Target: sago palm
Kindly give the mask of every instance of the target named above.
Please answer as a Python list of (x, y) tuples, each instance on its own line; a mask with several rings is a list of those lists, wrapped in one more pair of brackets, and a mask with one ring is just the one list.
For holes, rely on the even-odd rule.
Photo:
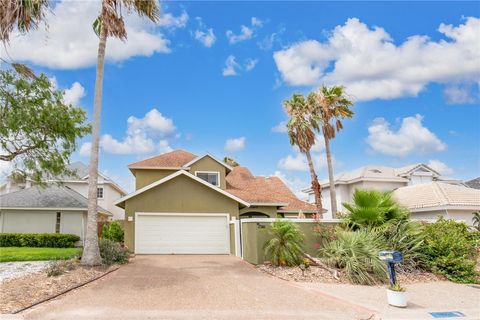
[(135, 11), (139, 16), (147, 18), (154, 22), (158, 21), (160, 13), (157, 0), (102, 0), (100, 14), (93, 24), (94, 30), (99, 37), (99, 43), (97, 59), (92, 132), (92, 139), (90, 157), (88, 185), (88, 209), (87, 228), (81, 264), (86, 265), (99, 265), (101, 261), (98, 244), (97, 225), (97, 194), (98, 172), (99, 143), (100, 133), (100, 119), (103, 89), (103, 79), (106, 43), (108, 37), (114, 37), (123, 40), (127, 40), (127, 35), (124, 20), (123, 11), (130, 12)]
[(373, 228), (378, 227), (387, 227), (389, 223), (393, 223), (399, 220), (407, 218), (409, 214), (407, 210), (400, 206), (393, 198), (391, 192), (384, 192), (376, 190), (369, 190), (355, 189), (353, 196), (353, 203), (343, 203), (343, 205), (348, 212), (344, 218), (347, 223), (354, 228), (369, 227)]
[(321, 217), (323, 212), (320, 187), (313, 163), (310, 151), (315, 142), (315, 130), (319, 131), (319, 120), (317, 116), (313, 114), (313, 110), (309, 108), (310, 106), (306, 101), (305, 97), (301, 94), (295, 93), (290, 100), (285, 100), (283, 103), (286, 110), (290, 118), (287, 124), (287, 129), (291, 145), (295, 145), (298, 146), (299, 150), (306, 155), (311, 178), (311, 186), (314, 193), (317, 212), (318, 217)]
[(472, 222), (474, 227), (479, 231), (480, 231), (480, 211), (478, 211), (473, 213)]
[(337, 209), (336, 195), (331, 152), (330, 140), (335, 138), (336, 132), (340, 131), (343, 127), (342, 119), (347, 118), (351, 118), (353, 115), (353, 111), (349, 109), (354, 103), (346, 97), (344, 86), (334, 86), (330, 87), (322, 86), (319, 90), (310, 94), (308, 98), (308, 103), (313, 105), (313, 111), (319, 116), (321, 123), (321, 128), (325, 143), (325, 151), (327, 159), (327, 163), (329, 180), (329, 188), (331, 204), (332, 217), (336, 219)]
[(279, 220), (272, 222), (271, 226), (267, 229), (268, 233), (271, 238), (265, 243), (264, 248), (265, 254), (274, 265), (286, 266), (292, 266), (297, 265), (302, 261), (304, 236), (296, 224), (290, 221), (284, 221)]

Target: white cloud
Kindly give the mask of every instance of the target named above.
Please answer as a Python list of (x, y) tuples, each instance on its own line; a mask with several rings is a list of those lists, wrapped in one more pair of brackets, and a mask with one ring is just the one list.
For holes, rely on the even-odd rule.
[(254, 35), (254, 33), (257, 28), (261, 28), (263, 25), (263, 21), (255, 17), (251, 17), (251, 25), (252, 26), (248, 27), (244, 25), (241, 25), (240, 32), (239, 34), (235, 34), (233, 31), (229, 30), (226, 31), (226, 35), (228, 40), (230, 44), (234, 44), (243, 41), (251, 39)]
[(65, 90), (64, 89), (64, 94), (63, 99), (66, 104), (71, 104), (77, 107), (80, 103), (81, 97), (82, 99), (85, 95), (85, 88), (78, 82), (74, 82), (70, 88)]
[(213, 45), (216, 41), (216, 37), (213, 31), (213, 28), (207, 28), (200, 17), (197, 17), (196, 19), (198, 23), (198, 28), (194, 33), (194, 35), (195, 39), (202, 43), (205, 47), (209, 48), (213, 46)]
[[(0, 182), (2, 182), (10, 173), (13, 169), (12, 163), (8, 161), (4, 161), (0, 160)], [(0, 152), (1, 154), (1, 149)]]
[(474, 104), (479, 102), (480, 96), (480, 82), (472, 85), (460, 84), (455, 84), (449, 85), (445, 88), (443, 92), (446, 102), (450, 104)]
[[(280, 159), (277, 166), (281, 169), (291, 171), (296, 171), (305, 172), (309, 171), (309, 168), (307, 160), (306, 155), (298, 152), (294, 155), (287, 155), (287, 157)], [(326, 159), (325, 154), (321, 153), (322, 154), (316, 153), (311, 154), (315, 170), (318, 175), (318, 170), (322, 169), (322, 168), (326, 167)]]
[(379, 118), (375, 119), (368, 129), (369, 135), (366, 141), (375, 152), (391, 156), (406, 156), (413, 153), (425, 154), (438, 151), (442, 151), (446, 149), (446, 145), (438, 137), (422, 124), (423, 117), (418, 114), (414, 117), (407, 117), (403, 119), (400, 126), (397, 131), (392, 130), (390, 123), (383, 118)]
[(179, 16), (175, 16), (171, 13), (168, 13), (162, 14), (160, 19), (158, 23), (159, 26), (170, 28), (184, 28), (187, 24), (189, 17), (186, 11), (182, 11), (182, 12)]
[(431, 82), (443, 84), (454, 83), (471, 83), (480, 77), (480, 59), (478, 59), (478, 35), (480, 31), (480, 18), (469, 17), (459, 26), (441, 24), (438, 30), (445, 38), (435, 41), (421, 35), (413, 35), (398, 46), (385, 30), (379, 27), (370, 28), (356, 18), (348, 19), (345, 24), (334, 28), (326, 41), (306, 40), (274, 53), (274, 57), (277, 67), (286, 83), (295, 86), (343, 83), (347, 88), (347, 92), (359, 100), (390, 99), (407, 96), (415, 96)]
[(225, 65), (222, 71), (223, 76), (234, 76), (238, 75), (240, 71), (244, 70), (244, 71), (248, 72), (254, 69), (258, 62), (258, 59), (254, 59), (250, 58), (246, 59), (244, 63), (242, 64), (238, 63), (234, 55), (229, 55), (225, 61)]
[[(56, 4), (52, 11), (47, 12), (45, 20), (48, 21), (48, 31), (42, 25), (36, 30), (32, 31), (25, 35), (20, 35), (17, 31), (12, 35), (7, 54), (4, 49), (0, 51), (0, 57), (21, 61), (56, 69), (74, 69), (94, 66), (97, 58), (98, 38), (93, 31), (92, 24), (98, 15), (100, 8), (100, 3), (96, 1), (63, 1)], [(128, 40), (124, 42), (114, 38), (109, 38), (107, 42), (106, 59), (110, 62), (119, 62), (135, 56), (150, 56), (156, 53), (170, 53), (169, 42), (153, 23), (132, 13), (125, 16)], [(183, 27), (188, 17), (185, 12), (179, 17), (174, 17), (170, 14), (163, 14), (161, 23), (166, 28)]]
[(91, 142), (86, 142), (82, 144), (79, 150), (79, 152), (80, 156), (84, 157), (88, 157), (90, 156), (91, 148)]
[(277, 133), (287, 133), (287, 125), (288, 121), (286, 120), (279, 122), (278, 124), (273, 127), (272, 127), (271, 131)]
[(454, 173), (454, 170), (448, 166), (448, 165), (441, 161), (436, 159), (433, 159), (429, 161), (427, 165), (436, 171), (443, 175), (450, 175)]
[(279, 171), (274, 171), (276, 172), (272, 175), (276, 177), (277, 177), (283, 181), (294, 193), (299, 199), (303, 200), (307, 200), (308, 196), (306, 193), (305, 193), (301, 191), (309, 187), (310, 185), (309, 183), (295, 176), (289, 176), (284, 173), (285, 172)]
[[(116, 139), (109, 134), (104, 134), (100, 140), (100, 147), (104, 152), (112, 154), (138, 154), (161, 153), (173, 151), (169, 144), (168, 138), (173, 135), (176, 129), (171, 119), (165, 117), (156, 109), (152, 109), (142, 118), (137, 118), (133, 116), (129, 117), (127, 121), (127, 127), (126, 136), (121, 140)], [(90, 141), (82, 145), (79, 152), (83, 156), (87, 156), (90, 152)]]
[(244, 149), (246, 144), (246, 138), (244, 137), (241, 137), (237, 138), (227, 139), (225, 143), (224, 149), (231, 152), (240, 151)]

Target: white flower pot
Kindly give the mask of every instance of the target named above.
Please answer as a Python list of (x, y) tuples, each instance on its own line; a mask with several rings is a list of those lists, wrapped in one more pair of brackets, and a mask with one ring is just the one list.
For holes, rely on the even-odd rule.
[(394, 290), (387, 289), (387, 296), (388, 304), (397, 307), (403, 307), (401, 308), (407, 307), (407, 296), (406, 292), (392, 291)]

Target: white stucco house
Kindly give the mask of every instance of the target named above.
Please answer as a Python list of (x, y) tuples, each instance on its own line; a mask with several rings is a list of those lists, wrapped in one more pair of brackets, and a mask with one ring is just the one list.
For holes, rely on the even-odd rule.
[[(342, 203), (352, 201), (355, 189), (374, 189), (384, 191), (390, 191), (397, 190), (411, 186), (426, 184), (434, 182), (439, 182), (452, 185), (463, 186), (462, 181), (457, 179), (442, 176), (435, 170), (424, 164), (414, 164), (397, 168), (378, 165), (368, 165), (349, 172), (340, 173), (335, 178), (335, 184), (337, 200), (337, 207), (339, 211), (343, 210)], [(332, 218), (330, 195), (330, 184), (328, 180), (320, 181), (323, 207), (328, 211), (324, 214), (324, 218), (328, 219)], [(302, 190), (307, 193), (309, 202), (314, 203), (314, 197), (312, 189)], [(415, 188), (407, 188), (405, 193), (416, 192)], [(425, 215), (434, 216), (434, 213)], [(408, 207), (408, 203), (403, 204)]]
[[(120, 186), (111, 179), (99, 172), (97, 189), (98, 203), (99, 206), (106, 209), (111, 214), (110, 217), (114, 220), (124, 220), (124, 210), (114, 205), (115, 201), (116, 201), (127, 194)], [(49, 184), (56, 184), (60, 182), (63, 186), (67, 187), (85, 197), (88, 197), (88, 166), (81, 162), (74, 162), (69, 167), (69, 169), (75, 171), (77, 175), (67, 176), (53, 177), (45, 181)], [(24, 189), (27, 189), (35, 185), (29, 178), (24, 181), (18, 181), (12, 177), (14, 175), (10, 175), (6, 178), (4, 183), (0, 185), (0, 195), (2, 195)]]

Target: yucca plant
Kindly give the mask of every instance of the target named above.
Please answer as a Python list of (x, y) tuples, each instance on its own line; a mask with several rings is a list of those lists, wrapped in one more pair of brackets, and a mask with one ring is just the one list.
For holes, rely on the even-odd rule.
[(323, 262), (332, 267), (343, 269), (350, 281), (357, 284), (370, 285), (386, 281), (387, 276), (385, 263), (380, 260), (377, 253), (384, 247), (384, 241), (381, 235), (371, 231), (365, 230), (359, 230), (357, 231), (342, 231), (337, 234), (337, 239), (327, 243), (319, 250), (319, 256)]
[(391, 192), (384, 192), (376, 190), (368, 190), (358, 189), (354, 191), (353, 198), (353, 203), (343, 203), (343, 205), (348, 211), (344, 218), (345, 222), (354, 229), (365, 227), (370, 228), (388, 227), (388, 225), (400, 220), (408, 218), (409, 212), (398, 204), (392, 196)]
[(269, 258), (273, 265), (288, 266), (293, 266), (298, 265), (302, 262), (303, 254), (303, 250), (302, 248), (304, 240), (304, 236), (296, 224), (290, 221), (277, 220), (272, 223), (267, 230), (268, 234), (272, 237), (265, 243), (264, 247), (265, 255)]

